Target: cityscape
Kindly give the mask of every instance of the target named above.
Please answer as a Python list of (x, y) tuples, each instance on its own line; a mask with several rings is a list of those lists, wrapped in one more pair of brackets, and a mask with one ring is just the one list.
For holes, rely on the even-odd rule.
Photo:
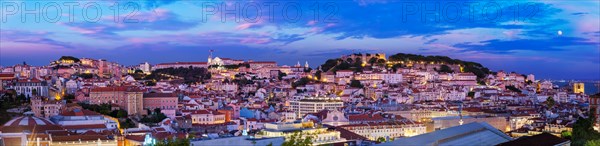
[(483, 1), (468, 2), (371, 1), (177, 1), (147, 0), (130, 2), (120, 1), (0, 1), (0, 120), (0, 146), (321, 146), (524, 146), (600, 146), (600, 29), (600, 1), (495, 2)]

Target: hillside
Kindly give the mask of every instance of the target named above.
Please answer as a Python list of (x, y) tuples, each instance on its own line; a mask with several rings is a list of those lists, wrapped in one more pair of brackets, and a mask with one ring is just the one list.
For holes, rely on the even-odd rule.
[(475, 62), (465, 61), (457, 59), (453, 59), (446, 56), (427, 56), (411, 54), (397, 53), (399, 54), (391, 55), (388, 59), (388, 61), (393, 62), (397, 62), (401, 61), (408, 62), (412, 61), (415, 62), (424, 62), (428, 63), (433, 62), (436, 64), (442, 64), (459, 65), (463, 67), (462, 73), (463, 72), (470, 72), (475, 74), (479, 78), (484, 78), (486, 75), (491, 73), (489, 69), (480, 64)]
[(452, 70), (448, 69), (447, 65), (457, 65), (462, 67), (461, 71), (463, 72), (470, 72), (475, 74), (480, 79), (491, 73), (489, 69), (480, 64), (475, 62), (465, 61), (457, 59), (453, 59), (449, 57), (445, 56), (427, 56), (411, 54), (398, 53), (393, 55), (389, 56), (385, 66), (383, 63), (369, 64), (372, 66), (367, 66), (361, 62), (350, 60), (346, 60), (339, 58), (330, 59), (320, 66), (321, 71), (326, 72), (335, 72), (339, 70), (352, 70), (355, 72), (360, 72), (366, 68), (364, 67), (378, 66), (383, 67), (387, 69), (397, 70), (399, 68), (406, 68), (414, 64), (421, 63), (426, 63), (439, 64), (442, 66), (439, 72), (461, 72), (458, 70)]

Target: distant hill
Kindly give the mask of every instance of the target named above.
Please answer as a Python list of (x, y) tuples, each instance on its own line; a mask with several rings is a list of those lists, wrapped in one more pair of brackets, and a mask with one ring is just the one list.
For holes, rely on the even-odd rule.
[[(421, 55), (411, 54), (398, 53), (388, 57), (388, 61), (387, 65), (382, 66), (386, 68), (395, 70), (399, 68), (406, 68), (408, 63), (415, 62), (422, 62), (438, 64), (458, 65), (462, 67), (462, 72), (469, 72), (473, 73), (480, 79), (484, 78), (487, 75), (492, 73), (489, 69), (480, 64), (475, 62), (465, 61), (457, 59), (453, 59), (449, 57), (445, 56), (425, 56)], [(356, 72), (359, 72), (363, 70), (365, 66), (358, 62), (353, 62), (348, 60), (344, 60), (339, 58), (333, 58), (335, 59), (330, 59), (320, 66), (320, 69), (324, 72), (330, 71), (331, 72), (335, 72), (338, 70), (352, 70)], [(453, 71), (456, 72), (461, 72), (459, 71)]]
[(421, 62), (421, 61), (429, 63), (429, 62), (433, 62), (437, 64), (446, 64), (459, 65), (463, 67), (463, 72), (470, 72), (475, 74), (479, 78), (484, 78), (486, 75), (491, 73), (489, 69), (480, 64), (475, 62), (465, 61), (457, 59), (453, 59), (446, 56), (427, 56), (411, 54), (398, 53), (398, 54), (393, 55), (389, 56), (388, 61), (396, 62), (399, 61), (403, 61), (407, 62), (410, 61)]

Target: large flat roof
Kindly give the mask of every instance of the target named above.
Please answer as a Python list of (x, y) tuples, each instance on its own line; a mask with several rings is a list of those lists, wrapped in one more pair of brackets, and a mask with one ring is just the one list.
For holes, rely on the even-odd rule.
[(483, 146), (488, 145), (492, 146), (495, 145), (512, 140), (513, 139), (499, 130), (484, 122), (474, 122), (441, 130), (428, 133), (406, 138), (400, 138), (394, 141), (380, 144), (377, 146), (387, 146), (410, 145), (429, 146), (433, 145), (437, 146), (456, 145), (474, 145)]

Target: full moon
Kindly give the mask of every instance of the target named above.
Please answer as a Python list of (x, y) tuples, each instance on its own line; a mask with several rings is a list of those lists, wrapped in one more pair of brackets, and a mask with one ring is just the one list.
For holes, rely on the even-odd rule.
[(560, 29), (557, 33), (560, 37), (563, 33)]

